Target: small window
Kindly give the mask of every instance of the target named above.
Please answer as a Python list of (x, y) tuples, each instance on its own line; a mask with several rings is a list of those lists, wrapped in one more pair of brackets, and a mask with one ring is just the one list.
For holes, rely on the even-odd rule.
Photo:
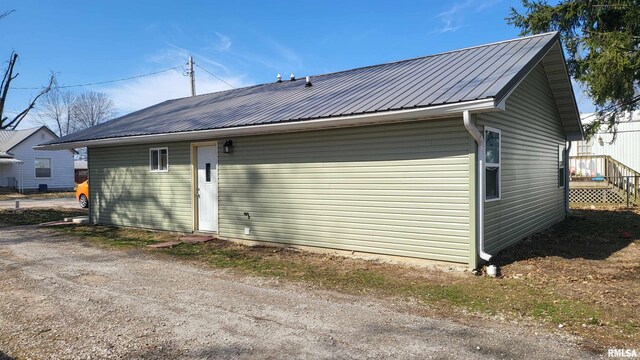
[(565, 155), (565, 151), (564, 146), (560, 145), (558, 147), (558, 187), (561, 188), (565, 187), (566, 177)]
[(593, 155), (592, 146), (592, 140), (588, 140), (590, 141), (578, 141), (577, 144), (577, 151), (576, 151), (578, 156), (586, 156)]
[(46, 179), (51, 178), (51, 159), (49, 158), (35, 158), (34, 164), (35, 166), (35, 178), (40, 179)]
[(168, 148), (150, 148), (150, 171), (155, 172), (168, 172)]
[(206, 163), (205, 166), (205, 182), (209, 183), (210, 181), (211, 183), (211, 165), (210, 163)]
[(501, 130), (485, 127), (485, 190), (485, 200), (499, 200), (501, 196)]

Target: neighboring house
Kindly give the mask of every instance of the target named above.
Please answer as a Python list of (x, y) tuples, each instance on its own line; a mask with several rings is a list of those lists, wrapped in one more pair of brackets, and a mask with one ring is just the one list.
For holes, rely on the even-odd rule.
[(170, 100), (42, 145), (44, 149), (88, 147), (91, 222), (175, 231), (216, 233), (220, 238), (259, 241), (462, 263), (474, 268), (500, 250), (565, 218), (566, 176), (563, 153), (567, 141), (582, 139), (582, 127), (557, 33), (549, 33), (407, 60), (338, 72), (292, 81), (282, 81), (187, 98)]
[[(581, 156), (604, 155), (609, 156), (636, 171), (640, 173), (640, 110), (632, 113), (629, 112), (620, 117), (615, 136), (615, 140), (612, 132), (608, 132), (604, 130), (600, 132), (587, 141), (577, 141), (573, 143), (570, 152), (570, 156)], [(589, 166), (590, 162), (583, 161), (575, 171), (590, 172)], [(595, 114), (583, 114), (582, 118), (583, 123), (591, 123), (594, 119)], [(591, 164), (594, 169), (595, 172), (595, 166)]]
[(18, 190), (50, 189), (59, 190), (74, 189), (74, 176), (73, 163), (74, 149), (60, 151), (42, 150), (35, 150), (34, 146), (50, 141), (55, 141), (59, 137), (46, 127), (41, 127), (23, 130), (0, 130), (0, 187)]
[(88, 176), (88, 170), (87, 161), (85, 160), (75, 160), (74, 162), (75, 182), (76, 184), (81, 183), (87, 180)]

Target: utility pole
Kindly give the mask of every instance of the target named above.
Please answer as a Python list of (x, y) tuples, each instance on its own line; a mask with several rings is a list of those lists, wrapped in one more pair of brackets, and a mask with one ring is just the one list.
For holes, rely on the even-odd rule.
[(195, 76), (193, 64), (193, 60), (192, 56), (189, 56), (188, 67), (189, 65), (189, 72), (191, 84), (191, 92), (192, 96), (195, 96), (196, 94), (195, 80)]

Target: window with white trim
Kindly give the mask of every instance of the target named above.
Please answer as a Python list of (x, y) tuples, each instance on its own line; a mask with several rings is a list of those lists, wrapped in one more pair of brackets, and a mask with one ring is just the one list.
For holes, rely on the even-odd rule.
[(51, 158), (35, 158), (34, 160), (35, 174), (35, 178), (38, 179), (47, 179), (51, 178)]
[(168, 150), (167, 146), (162, 148), (150, 148), (150, 172), (168, 172)]
[(566, 181), (566, 175), (565, 154), (565, 149), (563, 145), (559, 145), (558, 148), (558, 187), (561, 188), (565, 187)]
[(584, 156), (593, 155), (592, 146), (592, 140), (594, 139), (592, 139), (588, 141), (578, 141), (577, 143), (577, 147), (576, 151), (578, 156)]
[(484, 131), (485, 149), (485, 201), (495, 200), (499, 200), (501, 196), (501, 131), (490, 127), (485, 127)]

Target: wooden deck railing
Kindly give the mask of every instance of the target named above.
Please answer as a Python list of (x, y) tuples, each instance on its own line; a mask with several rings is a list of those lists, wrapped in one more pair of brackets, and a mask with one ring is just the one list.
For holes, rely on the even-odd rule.
[(623, 192), (629, 201), (630, 198), (636, 204), (640, 202), (640, 173), (607, 155), (588, 155), (584, 156), (569, 156), (569, 168), (571, 176), (571, 180), (583, 181), (587, 180), (604, 181)]

